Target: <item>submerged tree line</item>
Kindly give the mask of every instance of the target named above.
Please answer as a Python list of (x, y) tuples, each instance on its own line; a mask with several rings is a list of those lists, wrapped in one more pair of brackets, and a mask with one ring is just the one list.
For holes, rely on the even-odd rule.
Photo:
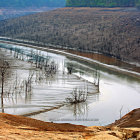
[(0, 90), (1, 100), (1, 107), (3, 113), (4, 111), (4, 99), (12, 99), (13, 104), (14, 103), (14, 99), (16, 100), (18, 95), (19, 96), (21, 97), (21, 93), (25, 95), (25, 102), (30, 95), (31, 97), (32, 91), (32, 87), (33, 83), (40, 84), (43, 82), (48, 80), (53, 77), (56, 73), (58, 69), (57, 64), (56, 65), (52, 59), (51, 61), (49, 57), (45, 57), (40, 53), (42, 52), (35, 51), (37, 52), (31, 51), (27, 53), (26, 53), (22, 50), (18, 48), (10, 47), (9, 48), (0, 46), (0, 48), (6, 48), (4, 49), (8, 51), (9, 49), (11, 56), (13, 56), (15, 60), (17, 60), (26, 62), (32, 64), (30, 65), (34, 65), (34, 67), (29, 69), (28, 76), (25, 76), (23, 79), (19, 77), (15, 71), (14, 78), (12, 79), (8, 79), (8, 75), (10, 75), (10, 70), (15, 68), (14, 64), (13, 67), (11, 64), (13, 60), (7, 60), (7, 58), (3, 56), (4, 57), (0, 57), (0, 86), (1, 92)]
[[(33, 93), (32, 94), (32, 89), (34, 84), (38, 84), (39, 85), (47, 82), (49, 85), (51, 80), (55, 77), (56, 73), (58, 74), (58, 65), (55, 61), (50, 59), (49, 55), (46, 56), (41, 53), (41, 51), (35, 50), (28, 50), (28, 51), (17, 47), (7, 46), (6, 46), (2, 44), (0, 46), (0, 50), (4, 48), (5, 52), (6, 52), (12, 56), (13, 60), (9, 60), (5, 57), (0, 57), (0, 82), (1, 108), (3, 113), (4, 111), (4, 100), (8, 99), (8, 100), (12, 99), (12, 103), (17, 102), (17, 96), (23, 97), (21, 96), (25, 95), (25, 101), (29, 99)], [(86, 102), (89, 91), (86, 83), (83, 88), (79, 87), (74, 88), (72, 92), (70, 94), (71, 96), (65, 99), (67, 101), (64, 103), (78, 104), (76, 103)], [(12, 61), (16, 61), (30, 63), (31, 65), (30, 69), (29, 67), (29, 72), (27, 69), (28, 76), (25, 76), (23, 79), (19, 77), (19, 74), (17, 74), (17, 69), (14, 75), (13, 79), (8, 79), (8, 75), (10, 75), (10, 69), (13, 69), (17, 67), (12, 64)], [(95, 93), (99, 93), (99, 85), (100, 75), (98, 71), (94, 71), (94, 80), (93, 85), (95, 88)], [(68, 63), (66, 65), (67, 71), (63, 65), (63, 76), (68, 75), (70, 76), (73, 73), (74, 69), (72, 65)]]

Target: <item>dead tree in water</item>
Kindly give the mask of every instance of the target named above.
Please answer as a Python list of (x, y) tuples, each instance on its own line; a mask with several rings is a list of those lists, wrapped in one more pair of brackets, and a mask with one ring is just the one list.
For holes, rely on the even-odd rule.
[(83, 90), (79, 89), (79, 91), (76, 87), (75, 90), (74, 88), (71, 94), (73, 96), (69, 98), (66, 98), (66, 102), (68, 103), (75, 104), (79, 103), (86, 102), (88, 94), (88, 93)]
[(100, 89), (100, 71), (95, 70), (97, 71), (95, 71), (94, 82), (94, 86), (97, 87), (97, 92), (100, 92), (99, 87)]
[(34, 71), (30, 71), (28, 78), (28, 80), (25, 80), (25, 93), (28, 94), (26, 93), (31, 92), (31, 89), (32, 79), (34, 75)]
[(10, 67), (8, 62), (3, 60), (2, 61), (0, 67), (1, 81), (1, 89), (2, 87), (1, 92), (1, 102), (2, 108), (2, 112), (4, 112), (3, 107), (3, 102), (4, 88), (4, 84), (6, 72), (9, 67)]

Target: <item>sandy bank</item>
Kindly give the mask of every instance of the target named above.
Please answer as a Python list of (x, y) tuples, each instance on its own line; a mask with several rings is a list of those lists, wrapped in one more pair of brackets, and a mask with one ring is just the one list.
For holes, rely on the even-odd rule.
[(4, 140), (8, 140), (17, 139), (17, 140), (24, 139), (36, 140), (53, 139), (77, 139), (75, 140), (80, 139), (80, 140), (85, 139), (102, 140), (100, 139), (107, 140), (125, 140), (130, 138), (139, 139), (140, 137), (140, 108), (132, 111), (114, 123), (108, 126), (104, 127), (92, 126), (94, 127), (87, 127), (79, 125), (65, 124), (59, 124), (40, 121), (34, 119), (28, 118), (21, 116), (12, 115), (8, 114), (0, 113), (0, 139)]

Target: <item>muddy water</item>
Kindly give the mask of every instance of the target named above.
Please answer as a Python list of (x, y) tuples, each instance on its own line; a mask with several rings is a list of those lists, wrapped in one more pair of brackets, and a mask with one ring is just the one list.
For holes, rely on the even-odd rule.
[(94, 60), (96, 60), (103, 63), (110, 65), (119, 66), (117, 67), (124, 68), (130, 70), (132, 70), (136, 72), (139, 72), (140, 74), (140, 64), (136, 63), (131, 63), (134, 65), (131, 65), (125, 62), (123, 62), (115, 58), (103, 55), (104, 54), (90, 53), (86, 53), (75, 51), (69, 50), (66, 52), (68, 52), (78, 55), (93, 59)]
[[(59, 73), (55, 75), (47, 80), (47, 81), (43, 79), (41, 83), (37, 83), (33, 79), (33, 89), (31, 94), (25, 95), (25, 93), (12, 96), (12, 98), (5, 97), (4, 107), (6, 113), (17, 114), (28, 114), (32, 112), (37, 112), (40, 110), (46, 110), (61, 105), (65, 100), (65, 98), (70, 96), (69, 92), (70, 93), (74, 87), (80, 87), (80, 86), (84, 87), (88, 85), (88, 90), (90, 90), (90, 94), (88, 96), (87, 102), (74, 105), (69, 104), (64, 106), (60, 108), (54, 109), (48, 112), (45, 111), (31, 116), (30, 117), (46, 121), (60, 122), (60, 123), (64, 122), (68, 123), (81, 124), (89, 126), (96, 125), (106, 125), (113, 122), (119, 118), (133, 109), (140, 107), (140, 82), (138, 79), (112, 71), (94, 64), (90, 65), (81, 61), (78, 61), (61, 55), (45, 52), (41, 52), (44, 56), (48, 56), (54, 59), (57, 64), (59, 64)], [(15, 70), (19, 72), (11, 71), (12, 75), (16, 75), (19, 73), (19, 78), (24, 77), (28, 77), (29, 73), (29, 69), (34, 69), (33, 65), (26, 62), (22, 62), (18, 60), (15, 62), (22, 67), (20, 70)], [(99, 93), (95, 93), (95, 88), (92, 83), (94, 83), (96, 79), (97, 75), (96, 71), (100, 72), (100, 84)], [(73, 66), (72, 76), (67, 75), (63, 75), (64, 71), (66, 74), (68, 65)], [(21, 50), (25, 47), (20, 46)], [(114, 63), (111, 58), (111, 62), (107, 63)], [(26, 49), (27, 53), (30, 49)], [(122, 68), (124, 63), (121, 63)], [(38, 75), (39, 72), (37, 71), (36, 75)]]

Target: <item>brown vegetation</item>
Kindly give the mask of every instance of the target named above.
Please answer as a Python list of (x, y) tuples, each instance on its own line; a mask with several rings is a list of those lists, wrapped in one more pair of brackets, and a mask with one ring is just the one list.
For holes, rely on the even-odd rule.
[(56, 45), (60, 45), (64, 47), (78, 50), (82, 51), (97, 52), (105, 54), (110, 56), (114, 56), (119, 59), (127, 61), (132, 61), (139, 62), (140, 60), (140, 12), (136, 10), (113, 8), (109, 9), (105, 8), (64, 8), (52, 11), (18, 18), (0, 22), (0, 36), (4, 36), (23, 39), (28, 40), (33, 40), (37, 42), (50, 43)]
[(66, 102), (73, 104), (78, 104), (79, 103), (86, 102), (88, 94), (88, 89), (86, 92), (86, 89), (83, 90), (76, 88), (72, 90), (74, 91), (71, 92), (71, 97), (66, 98)]

